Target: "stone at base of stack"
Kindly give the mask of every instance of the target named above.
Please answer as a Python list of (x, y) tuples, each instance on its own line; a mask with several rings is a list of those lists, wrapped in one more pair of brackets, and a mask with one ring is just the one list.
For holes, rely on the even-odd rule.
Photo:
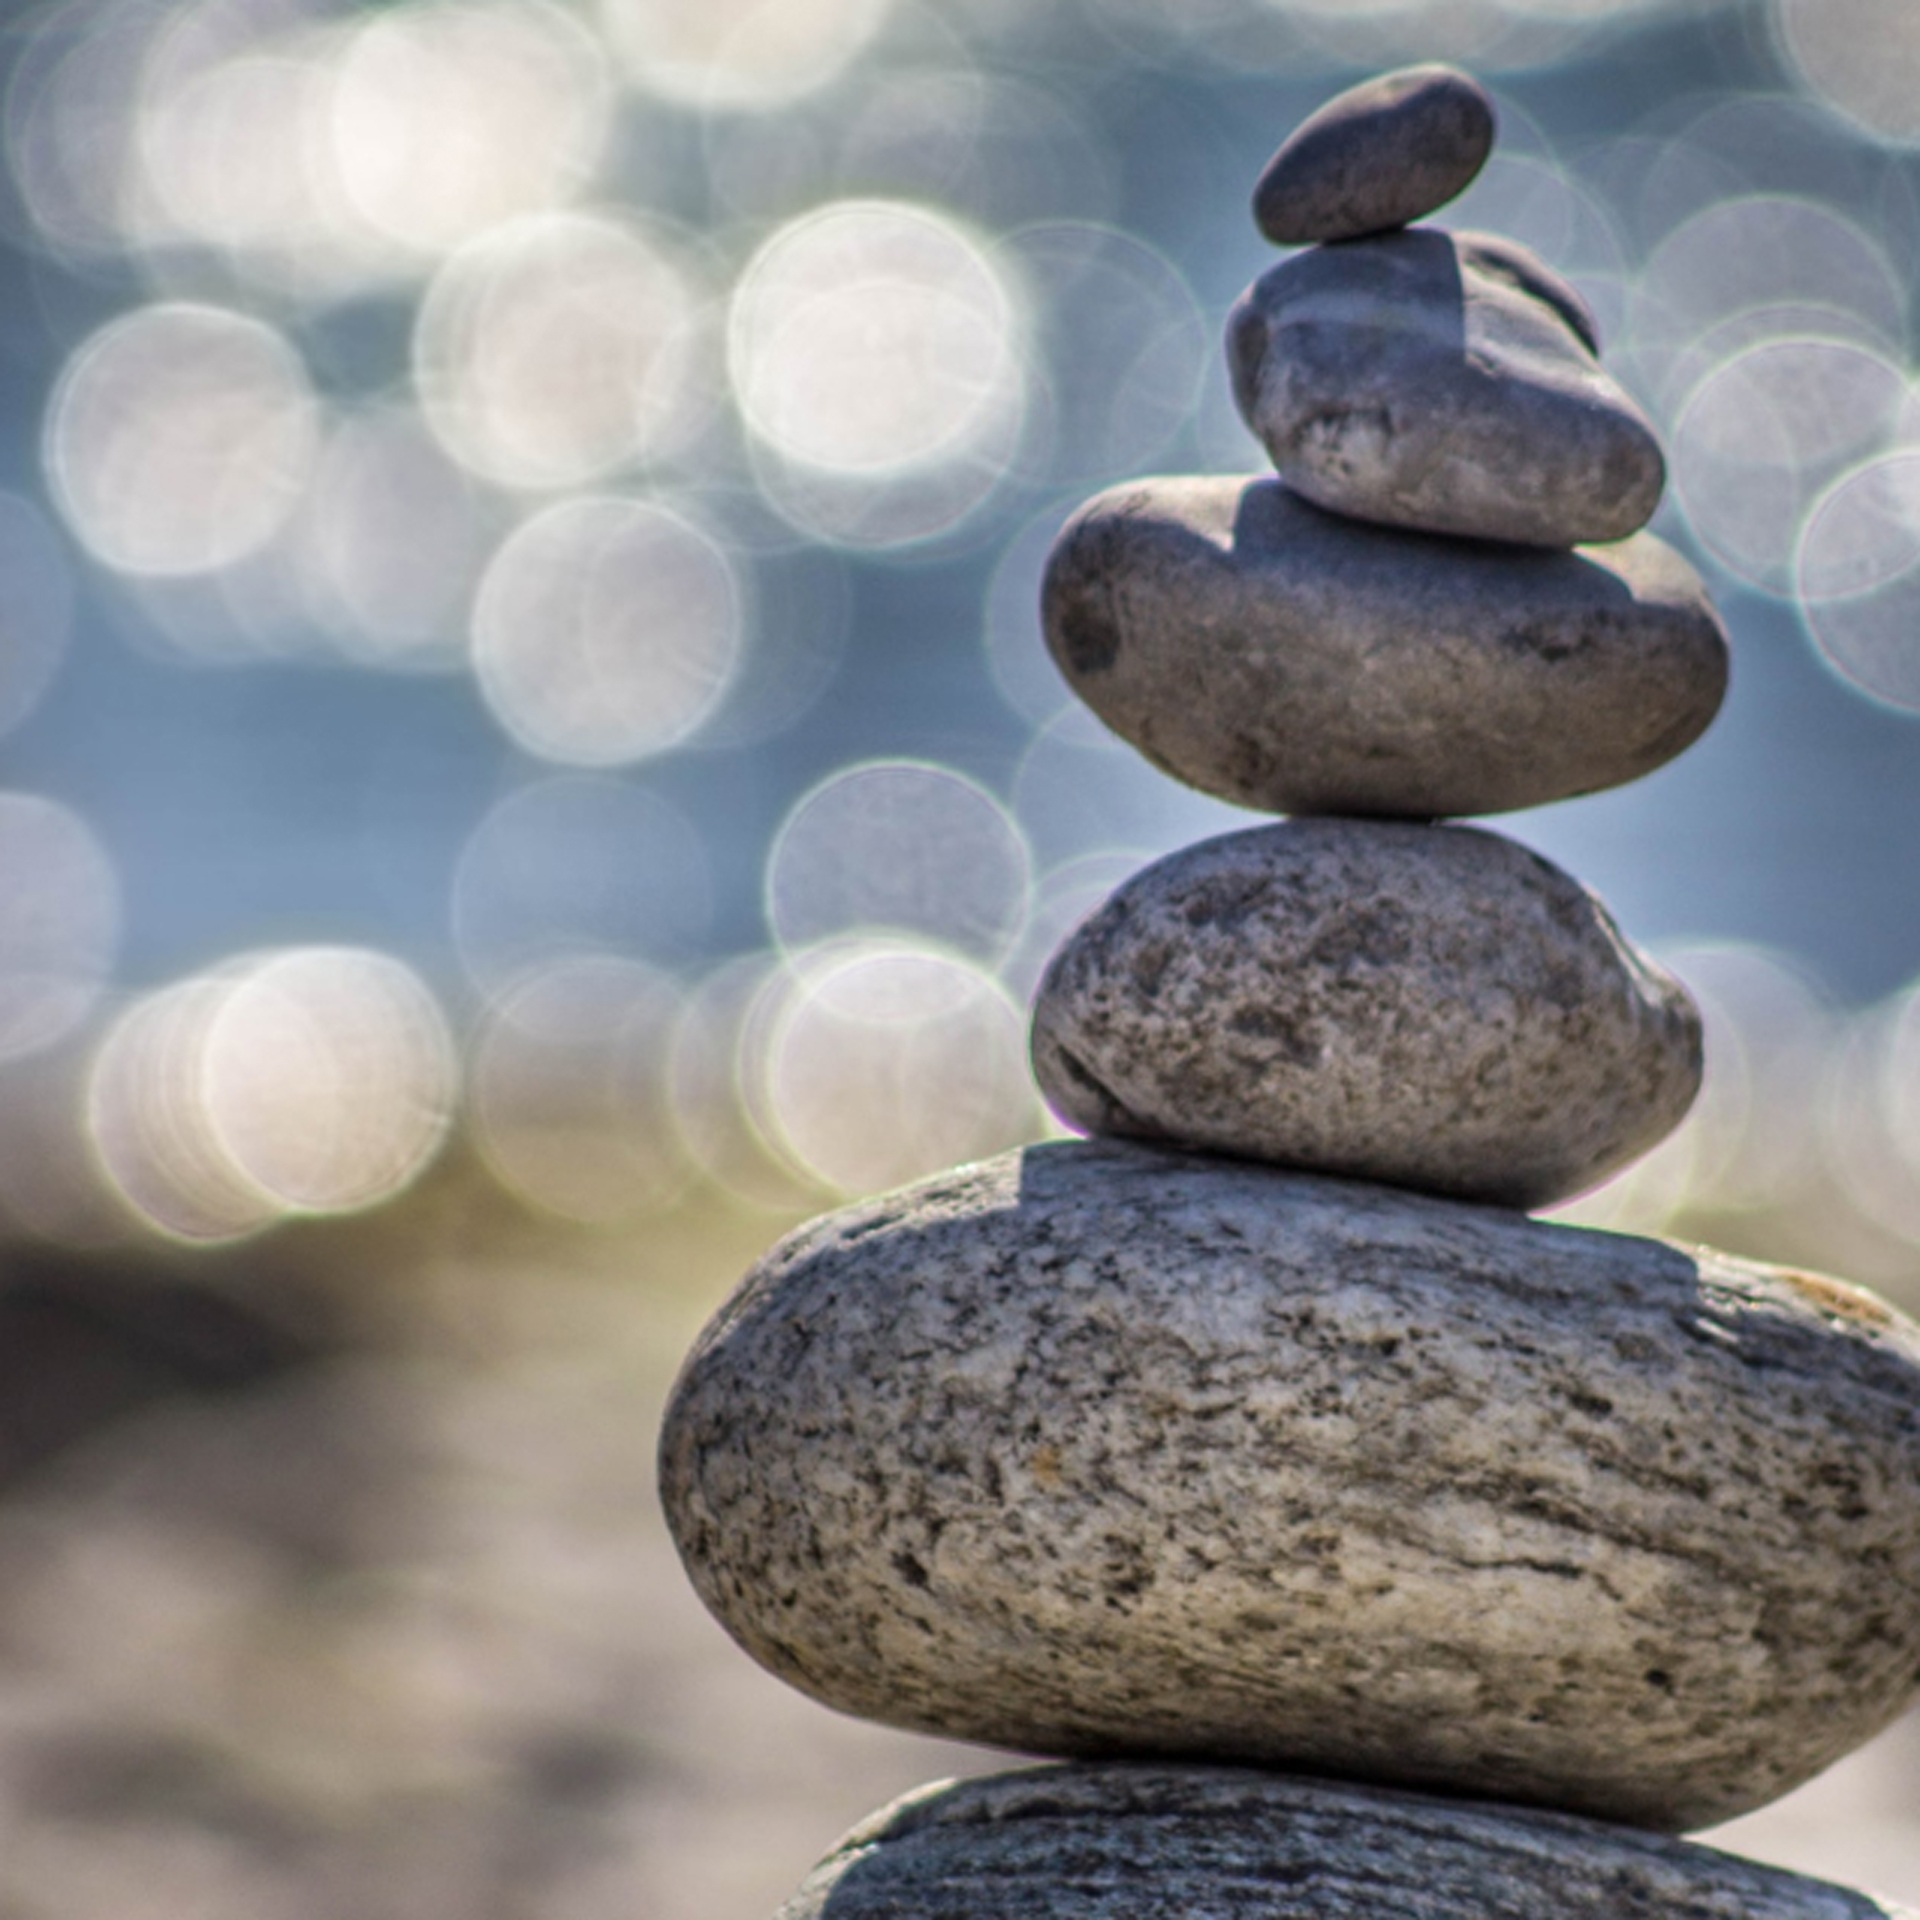
[(713, 1614), (765, 1666), (832, 1707), (883, 1722), (1043, 1755), (1164, 1757), (1282, 1767), (1516, 1800), (1677, 1831), (1764, 1805), (1874, 1734), (1911, 1697), (1920, 1639), (1920, 1330), (1861, 1290), (1733, 1257), (1370, 1185), (1107, 1140), (1036, 1146), (846, 1210), (800, 1230), (768, 1254), (688, 1358), (668, 1412), (660, 1472), (665, 1509), (693, 1581)]
[(1242, 1771), (1153, 1765), (1044, 1768), (922, 1788), (849, 1832), (780, 1911), (775, 1920), (1913, 1920), (1909, 1909), (1708, 1848), (1574, 1818)]

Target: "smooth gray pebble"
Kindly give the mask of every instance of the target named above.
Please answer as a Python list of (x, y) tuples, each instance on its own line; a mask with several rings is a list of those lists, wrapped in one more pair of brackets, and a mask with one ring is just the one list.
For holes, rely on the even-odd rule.
[(1293, 820), (1216, 837), (1175, 852), (1135, 875), (1069, 937), (1048, 965), (1034, 1006), (1031, 1054), (1042, 1091), (1059, 1117), (1088, 1132), (1170, 1142), (1473, 1200), (1537, 1208), (1583, 1192), (1658, 1143), (1684, 1116), (1701, 1083), (1702, 1035), (1698, 1011), (1678, 983), (1625, 940), (1596, 896), (1538, 854), (1485, 829), (1331, 817)]
[(1237, 404), (1284, 480), (1320, 506), (1361, 519), (1437, 533), (1556, 548), (1624, 539), (1651, 518), (1665, 483), (1664, 459), (1648, 419), (1594, 357), (1592, 323), (1578, 294), (1516, 242), (1416, 228), (1299, 253), (1268, 272), (1242, 297), (1229, 321), (1228, 350)]
[(1166, 772), (1213, 795), (1260, 811), (1431, 817), (1496, 813), (1619, 785), (1656, 769), (1696, 739), (1718, 711), (1729, 676), (1726, 632), (1695, 569), (1653, 534), (1570, 552), (1517, 549), (1373, 527), (1314, 507), (1270, 475), (1148, 478), (1112, 488), (1084, 505), (1064, 527), (1048, 563), (1041, 604), (1048, 648), (1072, 688), (1106, 724)]
[(1399, 227), (1429, 215), (1464, 191), (1484, 166), (1495, 140), (1494, 104), (1480, 83), (1454, 67), (1427, 63), (1366, 80), (1325, 103), (1296, 128), (1267, 164), (1252, 197), (1255, 222), (1268, 240), (1290, 246), (1346, 240)]

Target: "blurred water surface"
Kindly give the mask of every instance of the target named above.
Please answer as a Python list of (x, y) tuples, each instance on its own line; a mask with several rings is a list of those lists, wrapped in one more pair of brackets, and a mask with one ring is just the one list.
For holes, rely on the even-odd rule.
[[(1610, 361), (1662, 427), (1673, 479), (1657, 525), (1707, 572), (1736, 636), (1734, 692), (1705, 742), (1649, 781), (1505, 823), (1586, 880), (1692, 984), (1709, 1021), (1709, 1086), (1675, 1139), (1568, 1215), (1833, 1268), (1920, 1306), (1920, 892), (1905, 823), (1920, 818), (1920, 429), (1910, 291), (1920, 274), (1920, 12), (1892, 0), (138, 0), (57, 0), (0, 24), (0, 1870), (6, 1920), (473, 1920), (755, 1920), (855, 1815), (969, 1756), (834, 1720), (762, 1678), (698, 1613), (650, 1505), (650, 1428), (673, 1356), (759, 1244), (804, 1213), (1046, 1131), (1022, 1058), (1023, 1004), (1056, 941), (1136, 865), (1247, 817), (1175, 786), (1072, 707), (1039, 642), (1033, 599), (1051, 530), (1092, 489), (1141, 472), (1255, 469), (1218, 352), (1230, 301), (1271, 260), (1246, 207), (1266, 154), (1312, 104), (1379, 64), (1454, 58), (1495, 88), (1502, 146), (1448, 221), (1515, 233), (1581, 285)], [(1915, 1734), (1906, 1727), (1728, 1841), (1920, 1901)]]

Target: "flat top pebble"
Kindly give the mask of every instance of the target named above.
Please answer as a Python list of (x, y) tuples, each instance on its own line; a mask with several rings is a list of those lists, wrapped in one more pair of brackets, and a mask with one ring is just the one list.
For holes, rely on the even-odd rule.
[(1368, 80), (1325, 103), (1295, 130), (1270, 160), (1254, 192), (1254, 220), (1267, 238), (1282, 246), (1341, 241), (1395, 228), (1428, 215), (1461, 193), (1481, 170), (1492, 148), (1496, 128), (1492, 102), (1480, 84), (1456, 68), (1438, 64), (1409, 67)]
[(1269, 270), (1242, 296), (1228, 323), (1228, 349), (1236, 402), (1287, 484), (1328, 510), (1383, 524), (1471, 538), (1555, 547), (1620, 540), (1641, 528), (1656, 508), (1665, 480), (1664, 460), (1650, 422), (1595, 358), (1596, 328), (1580, 294), (1517, 242), (1420, 227), (1307, 250)]

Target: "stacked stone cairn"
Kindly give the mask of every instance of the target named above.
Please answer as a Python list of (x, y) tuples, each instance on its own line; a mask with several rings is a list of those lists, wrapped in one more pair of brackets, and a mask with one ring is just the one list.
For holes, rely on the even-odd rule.
[(1540, 803), (1637, 778), (1699, 735), (1725, 688), (1725, 634), (1695, 573), (1643, 527), (1664, 485), (1654, 433), (1603, 369), (1583, 298), (1515, 242), (1415, 225), (1473, 179), (1493, 141), (1491, 103), (1467, 75), (1427, 66), (1372, 81), (1322, 107), (1279, 149), (1254, 199), (1261, 230), (1297, 251), (1253, 285), (1229, 324), (1234, 390), (1278, 475), (1146, 479), (1090, 501), (1060, 535), (1043, 590), (1047, 640), (1080, 697), (1156, 765), (1212, 794), (1290, 818), (1193, 845), (1134, 876), (1055, 955), (1034, 1011), (1035, 1069), (1057, 1112), (1094, 1137), (1039, 1145), (837, 1213), (777, 1246), (703, 1336), (678, 1382), (663, 1435), (663, 1494), (681, 1552), (704, 1601), (757, 1660), (825, 1703), (874, 1720), (1067, 1761), (921, 1790), (856, 1828), (783, 1907), (781, 1920), (1830, 1920), (1890, 1912), (1874, 1899), (1668, 1837), (1767, 1803), (1865, 1740), (1908, 1704), (1920, 1675), (1920, 1329), (1854, 1287), (1700, 1249), (1527, 1218), (1627, 1164), (1681, 1119), (1701, 1073), (1698, 1014), (1577, 882), (1505, 837), (1436, 821)]

